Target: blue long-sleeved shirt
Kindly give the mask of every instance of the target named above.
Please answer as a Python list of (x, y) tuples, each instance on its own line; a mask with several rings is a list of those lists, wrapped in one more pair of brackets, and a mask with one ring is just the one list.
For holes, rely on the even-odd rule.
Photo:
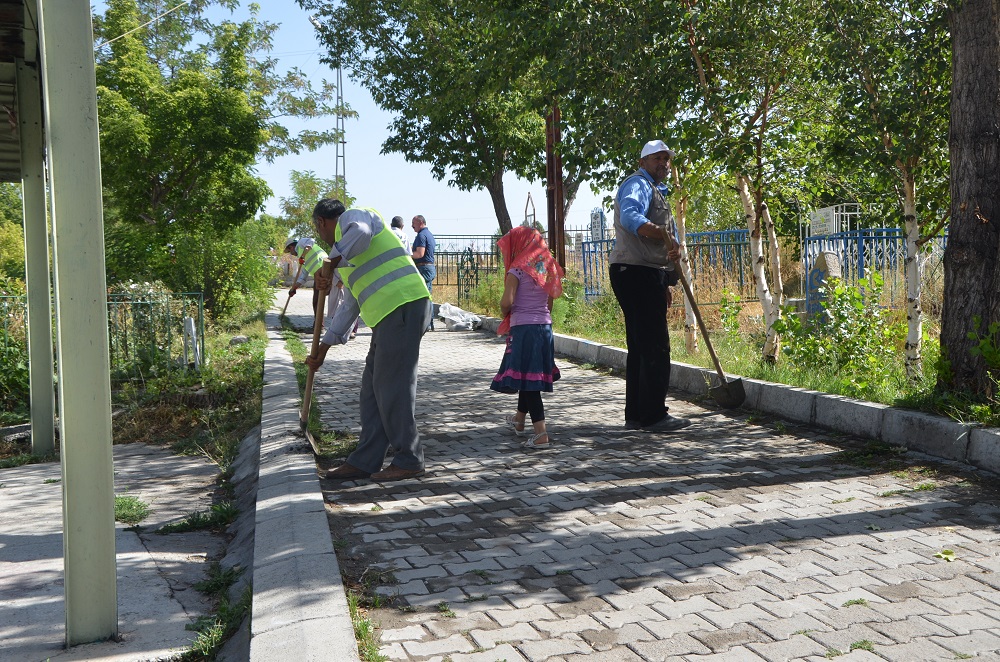
[[(620, 220), (623, 227), (634, 235), (638, 236), (638, 228), (650, 220), (645, 216), (653, 196), (653, 179), (645, 169), (640, 168), (637, 175), (633, 175), (625, 180), (620, 187), (615, 201), (620, 211)], [(664, 183), (656, 185), (665, 198), (669, 195), (669, 189)]]

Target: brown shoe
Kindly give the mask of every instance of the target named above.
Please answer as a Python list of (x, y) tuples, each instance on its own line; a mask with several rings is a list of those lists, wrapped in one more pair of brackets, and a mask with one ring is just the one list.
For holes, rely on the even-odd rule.
[(327, 479), (342, 480), (350, 480), (364, 478), (368, 478), (372, 475), (346, 462), (341, 465), (328, 471), (325, 476)]
[(373, 481), (382, 482), (394, 481), (421, 476), (425, 473), (424, 469), (415, 469), (411, 470), (398, 467), (391, 464), (385, 469), (375, 473), (370, 476)]

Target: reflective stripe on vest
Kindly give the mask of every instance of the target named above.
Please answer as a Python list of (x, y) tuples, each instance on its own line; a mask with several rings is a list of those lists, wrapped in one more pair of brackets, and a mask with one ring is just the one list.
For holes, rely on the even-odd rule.
[[(369, 247), (359, 255), (350, 260), (350, 266), (339, 266), (341, 275), (359, 304), (362, 318), (369, 327), (374, 327), (387, 315), (404, 303), (430, 297), (428, 291), (410, 256), (404, 251), (400, 240), (383, 221), (383, 229), (373, 236)], [(335, 241), (341, 241), (341, 227), (338, 222), (335, 233)], [(372, 208), (364, 210), (379, 215)]]
[[(319, 245), (313, 244), (306, 254), (302, 269), (310, 276), (314, 275), (322, 266), (324, 260), (328, 258), (328, 255)], [(297, 248), (297, 254), (302, 257)]]

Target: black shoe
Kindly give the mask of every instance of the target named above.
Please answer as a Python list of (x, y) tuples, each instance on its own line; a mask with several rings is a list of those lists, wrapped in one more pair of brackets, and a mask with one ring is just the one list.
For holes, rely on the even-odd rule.
[(666, 414), (661, 420), (656, 423), (640, 428), (644, 431), (653, 432), (667, 432), (679, 430), (690, 425), (691, 421), (687, 419), (679, 418)]
[(624, 430), (638, 430), (642, 427), (640, 423), (636, 421), (629, 421), (627, 420), (624, 425)]

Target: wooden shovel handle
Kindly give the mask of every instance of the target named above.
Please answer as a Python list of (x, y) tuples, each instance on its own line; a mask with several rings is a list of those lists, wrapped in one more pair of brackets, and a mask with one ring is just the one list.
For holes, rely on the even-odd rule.
[[(688, 300), (691, 304), (693, 312), (717, 372), (721, 380), (722, 385), (726, 384), (727, 380), (713, 346), (706, 326), (704, 322), (690, 286), (684, 274), (681, 264), (676, 264), (679, 277), (681, 283)], [(671, 233), (667, 230), (665, 226), (660, 227), (666, 249), (668, 250), (674, 247), (679, 247), (677, 242)]]
[[(321, 290), (315, 313), (314, 321), (313, 334), (310, 357), (317, 357), (325, 310), (326, 296), (329, 288)], [(304, 426), (308, 420), (311, 403), (315, 369), (309, 367), (303, 397), (303, 402), (299, 420)], [(321, 268), (317, 273), (327, 280), (332, 282), (332, 264), (329, 259), (325, 259)]]
[[(291, 293), (289, 293), (282, 311), (280, 316), (284, 317), (291, 299)], [(297, 281), (302, 269), (302, 263), (303, 262), (299, 261), (298, 266), (295, 277), (293, 281), (293, 285)]]

